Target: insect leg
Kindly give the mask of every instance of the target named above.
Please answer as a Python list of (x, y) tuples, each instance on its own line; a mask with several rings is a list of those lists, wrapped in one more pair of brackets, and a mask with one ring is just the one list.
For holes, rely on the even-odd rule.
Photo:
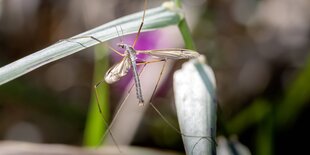
[[(90, 38), (100, 43), (104, 43), (103, 42), (96, 38), (92, 36), (82, 36), (73, 38), (65, 39), (64, 39), (65, 41), (77, 43), (82, 46), (86, 48), (86, 46), (81, 43), (77, 41), (72, 41), (74, 40), (84, 38)], [(109, 48), (114, 52), (121, 56), (123, 56), (125, 55), (115, 49), (111, 46), (107, 44), (105, 45), (109, 47), (107, 48)], [(62, 41), (61, 39), (60, 41)]]
[(145, 64), (154, 63), (165, 61), (167, 61), (165, 59), (161, 59), (159, 60), (145, 61), (141, 62), (137, 62), (136, 66), (137, 65), (141, 65)]
[[(164, 122), (179, 134), (185, 137), (199, 138), (199, 139), (196, 144), (203, 139), (206, 139), (211, 142), (216, 144), (216, 142), (213, 138), (204, 136), (190, 135), (183, 134), (178, 128), (173, 125), (170, 121), (165, 118), (163, 114), (159, 111), (152, 102), (156, 91), (158, 87), (160, 81), (165, 67), (166, 65), (166, 60), (165, 60), (162, 68), (158, 79), (155, 86), (154, 90), (151, 96), (150, 103), (151, 107), (155, 110), (158, 115), (162, 118)], [(194, 145), (192, 151), (193, 151), (196, 145)]]
[(145, 14), (147, 5), (147, 0), (145, 0), (144, 7), (143, 16), (142, 17), (142, 21), (138, 30), (138, 32), (135, 39), (133, 44), (132, 47), (134, 48), (136, 44), (140, 34), (142, 28), (144, 23)]
[[(96, 101), (100, 114), (101, 115), (103, 120), (104, 120), (104, 123), (106, 126), (109, 126), (108, 123), (103, 114), (102, 111), (100, 104), (100, 101), (98, 95), (97, 88), (101, 85), (99, 84), (103, 83), (103, 80), (101, 80), (101, 81), (94, 85), (94, 86)], [(112, 133), (112, 132), (109, 127), (108, 128), (106, 132), (110, 132), (108, 133), (110, 134), (112, 139), (114, 143), (117, 147), (117, 148), (121, 153), (121, 151)], [(101, 141), (100, 142), (101, 144)]]
[[(124, 105), (127, 100), (129, 96), (131, 91), (132, 91), (134, 84), (132, 84), (127, 93), (127, 94), (123, 100), (119, 105), (117, 108), (117, 110), (115, 114), (113, 119), (108, 128), (103, 135), (102, 139), (101, 140), (102, 142), (103, 140), (111, 129), (112, 127), (115, 123), (119, 114), (124, 106)], [(140, 73), (139, 71), (139, 76), (141, 75), (146, 65), (145, 63), (142, 67)]]

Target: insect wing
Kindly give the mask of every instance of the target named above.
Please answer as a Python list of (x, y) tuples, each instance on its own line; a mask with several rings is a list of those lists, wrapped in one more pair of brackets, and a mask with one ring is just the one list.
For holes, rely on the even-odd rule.
[(105, 81), (109, 84), (111, 84), (119, 80), (120, 80), (120, 78), (126, 75), (131, 67), (131, 63), (129, 57), (124, 57), (121, 61), (113, 66), (106, 72), (105, 77)]
[(199, 57), (200, 54), (198, 52), (186, 49), (170, 48), (172, 49), (163, 49), (153, 50), (137, 51), (137, 53), (142, 53), (147, 54), (160, 58), (177, 59), (188, 59), (195, 58)]

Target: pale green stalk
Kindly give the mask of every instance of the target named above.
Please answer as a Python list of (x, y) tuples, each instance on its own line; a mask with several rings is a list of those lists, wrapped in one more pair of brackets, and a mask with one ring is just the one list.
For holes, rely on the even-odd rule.
[[(216, 96), (215, 87), (212, 85), (215, 85), (210, 78), (213, 76), (212, 72), (208, 73), (206, 72), (209, 67), (205, 64), (200, 62), (201, 61), (196, 61), (194, 65), (195, 65), (197, 71), (202, 79), (205, 86), (208, 91), (210, 98), (211, 96), (211, 101), (209, 102), (203, 103), (199, 102), (194, 106), (204, 107), (205, 104), (206, 110), (201, 113), (201, 117), (207, 117), (206, 126), (208, 128), (204, 129), (208, 132), (205, 136), (207, 136), (209, 140), (209, 143), (204, 143), (200, 142), (198, 143), (207, 144), (202, 147), (198, 147), (194, 149), (196, 150), (190, 150), (192, 151), (186, 153), (197, 154), (203, 153), (206, 154), (216, 154), (216, 143), (215, 145), (216, 131), (217, 109)], [(197, 51), (196, 47), (189, 28), (184, 15), (183, 16), (183, 17), (179, 23), (178, 22), (178, 27), (182, 35), (185, 44), (185, 48)], [(191, 144), (190, 138), (188, 142), (185, 141), (189, 139), (187, 138), (183, 138), (184, 142), (185, 145), (189, 145), (190, 146), (185, 146), (185, 148), (190, 148), (192, 149)], [(176, 7), (177, 7), (181, 10), (181, 0), (174, 0)], [(186, 128), (190, 129), (192, 126), (191, 122), (187, 122), (185, 126), (182, 128)], [(200, 126), (197, 127), (199, 128), (206, 128), (203, 124)], [(186, 108), (191, 109), (191, 106)], [(182, 115), (177, 115), (182, 117), (184, 116)], [(188, 129), (184, 129), (185, 132)], [(183, 120), (181, 119), (179, 118), (179, 120)], [(195, 111), (192, 112), (195, 113)]]
[[(62, 58), (80, 51), (88, 47), (98, 44), (99, 42), (95, 40), (88, 37), (83, 38), (75, 39), (69, 41), (65, 40), (60, 41), (46, 48), (36, 52), (0, 68), (0, 85), (10, 81), (27, 73), (44, 65)], [(92, 36), (98, 39), (103, 42), (114, 38), (118, 37), (118, 33), (115, 29), (116, 26), (121, 26), (123, 30), (123, 35), (129, 34), (136, 33), (140, 24), (141, 20), (142, 12), (141, 12), (123, 17), (102, 25), (93, 29), (80, 34), (71, 38), (76, 38), (84, 36)], [(145, 23), (143, 27), (142, 31), (147, 31), (157, 29), (171, 25), (175, 25), (179, 22), (181, 18), (178, 12), (168, 9), (164, 5), (156, 8), (147, 10), (145, 19)]]

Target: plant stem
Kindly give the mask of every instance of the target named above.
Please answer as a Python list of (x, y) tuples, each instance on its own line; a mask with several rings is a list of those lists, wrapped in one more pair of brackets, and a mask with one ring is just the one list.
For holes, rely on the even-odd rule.
[[(196, 49), (193, 39), (192, 39), (190, 30), (186, 21), (185, 17), (179, 22), (178, 27), (181, 33), (185, 44), (185, 48), (193, 50), (197, 50)], [(182, 4), (181, 6), (181, 0), (174, 0), (177, 7), (180, 8), (181, 8)]]
[[(107, 127), (103, 121), (108, 120), (109, 114), (110, 116), (109, 109), (109, 93), (108, 84), (107, 84), (103, 82), (98, 88), (97, 86), (98, 97), (100, 101), (100, 105), (104, 118), (104, 120), (99, 112), (98, 106), (95, 95), (95, 91), (93, 87), (92, 88), (91, 98), (90, 103), (89, 110), (85, 127), (84, 136), (84, 145), (87, 146), (98, 146), (101, 142), (103, 134), (105, 131)], [(108, 68), (108, 64), (109, 60), (107, 55), (103, 54), (107, 53), (106, 48), (102, 48), (102, 46), (97, 46), (95, 49), (95, 55), (94, 53), (95, 60), (94, 64), (93, 85), (97, 83), (102, 80), (104, 73)]]
[(178, 8), (181, 8), (182, 7), (182, 3), (181, 0), (174, 0), (175, 3)]
[(191, 34), (189, 28), (185, 19), (182, 19), (180, 23), (178, 25), (179, 28), (183, 38), (185, 45), (186, 48), (188, 49), (195, 50), (196, 52), (196, 48), (193, 40), (191, 36)]
[(256, 154), (259, 155), (273, 155), (274, 153), (274, 149), (273, 151), (274, 145), (274, 141), (275, 123), (274, 121), (275, 115), (274, 116), (275, 111), (274, 106), (273, 104), (272, 109), (260, 123), (258, 127), (257, 133), (256, 136)]
[[(192, 99), (192, 103), (200, 107), (204, 107), (207, 109), (200, 113), (200, 118), (208, 118), (205, 122), (207, 127), (203, 126), (196, 126), (207, 133), (204, 133), (206, 137), (211, 137), (211, 139), (215, 139), (216, 133), (216, 116), (217, 108), (215, 92), (215, 85), (212, 81), (210, 77), (214, 76), (213, 72), (211, 68), (205, 64), (198, 61), (194, 63), (196, 70), (199, 74), (200, 78), (203, 79), (204, 84), (208, 93), (209, 93), (210, 99), (208, 102), (197, 102)], [(185, 48), (197, 51), (187, 23), (184, 16), (178, 24), (178, 27), (182, 35), (185, 44)], [(212, 141), (208, 143), (199, 143), (200, 147), (194, 151), (191, 151), (191, 155), (200, 154), (200, 153), (213, 155), (216, 154), (216, 144)], [(195, 122), (190, 122), (184, 121), (187, 119), (182, 119), (183, 115), (178, 115), (179, 120), (183, 120), (182, 124), (188, 124), (181, 126), (182, 130), (187, 131), (189, 126), (195, 125)], [(185, 150), (189, 151), (192, 147), (193, 139), (183, 138)], [(181, 0), (174, 0), (176, 6), (181, 9)], [(190, 114), (196, 112), (194, 108), (190, 108), (186, 107)], [(182, 109), (181, 107), (184, 107), (181, 102), (177, 103), (176, 101), (177, 108)], [(207, 72), (207, 71), (209, 67), (210, 71), (211, 72)], [(173, 79), (178, 82), (177, 78)], [(190, 88), (192, 85), (187, 86)], [(176, 75), (175, 73), (175, 77), (177, 77)]]

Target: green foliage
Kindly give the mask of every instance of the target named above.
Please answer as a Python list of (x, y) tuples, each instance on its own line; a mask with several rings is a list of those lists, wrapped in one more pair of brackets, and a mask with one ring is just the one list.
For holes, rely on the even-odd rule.
[[(98, 94), (98, 98), (100, 102), (100, 107), (102, 111), (102, 115), (99, 113), (98, 104), (96, 100), (94, 89), (92, 89), (92, 96), (91, 96), (89, 109), (84, 133), (84, 145), (87, 146), (97, 146), (101, 144), (103, 134), (106, 130), (107, 128), (106, 124), (109, 122), (104, 122), (105, 120), (109, 120), (110, 113), (109, 106), (109, 88), (108, 84), (103, 82), (104, 83), (101, 83), (97, 89)], [(98, 82), (102, 80), (102, 76), (108, 68), (109, 66), (109, 57), (105, 54), (107, 49), (102, 46), (99, 46), (95, 48), (95, 61), (93, 79), (93, 85), (97, 84)]]

